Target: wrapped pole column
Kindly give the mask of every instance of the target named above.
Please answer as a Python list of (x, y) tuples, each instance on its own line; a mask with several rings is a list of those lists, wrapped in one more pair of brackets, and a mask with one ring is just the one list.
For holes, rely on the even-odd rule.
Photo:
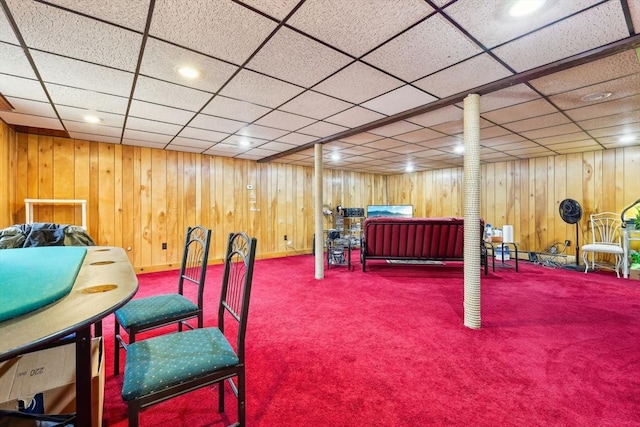
[(464, 100), (464, 249), (464, 325), (470, 328), (477, 329), (481, 328), (481, 290), (480, 281), (481, 277), (480, 216), (480, 165), (479, 156), (480, 128), (479, 124), (480, 96), (476, 94), (470, 94)]
[(323, 214), (322, 210), (323, 202), (323, 173), (322, 144), (314, 144), (314, 159), (315, 199), (314, 214), (315, 222), (314, 226), (315, 232), (315, 241), (314, 245), (315, 261), (315, 279), (324, 279), (324, 269)]

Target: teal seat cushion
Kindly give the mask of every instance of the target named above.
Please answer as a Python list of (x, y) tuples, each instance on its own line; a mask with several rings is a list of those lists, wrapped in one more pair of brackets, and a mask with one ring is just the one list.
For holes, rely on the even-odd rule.
[(131, 327), (139, 327), (143, 325), (187, 314), (198, 310), (198, 306), (188, 299), (179, 294), (165, 294), (155, 296), (137, 299), (132, 300), (120, 309), (116, 311), (115, 315), (123, 327), (127, 329)]
[(147, 395), (207, 374), (213, 373), (238, 364), (239, 360), (232, 347), (218, 328), (203, 328), (159, 336), (130, 344), (127, 351), (122, 393), (123, 400), (127, 401)]

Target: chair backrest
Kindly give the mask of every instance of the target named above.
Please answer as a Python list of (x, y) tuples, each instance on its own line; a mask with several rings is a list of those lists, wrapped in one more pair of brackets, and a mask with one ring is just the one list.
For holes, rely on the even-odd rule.
[(592, 235), (592, 241), (593, 243), (621, 245), (620, 233), (620, 229), (622, 225), (622, 222), (619, 214), (611, 212), (594, 213), (590, 215), (590, 220)]
[(204, 290), (207, 268), (211, 235), (211, 230), (201, 226), (187, 227), (187, 229), (178, 287), (178, 292), (184, 295), (184, 283), (191, 283), (198, 286), (198, 307), (202, 310), (203, 306)]
[(257, 240), (256, 238), (250, 238), (243, 232), (229, 234), (227, 251), (224, 261), (224, 270), (218, 316), (218, 327), (224, 334), (225, 330), (225, 319), (234, 320), (237, 324), (237, 340), (235, 344), (240, 363), (244, 363), (244, 347), (253, 273)]

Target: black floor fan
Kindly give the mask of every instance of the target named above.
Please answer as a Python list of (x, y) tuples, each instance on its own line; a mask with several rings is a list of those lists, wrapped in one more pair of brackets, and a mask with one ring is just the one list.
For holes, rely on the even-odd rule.
[(575, 266), (570, 265), (566, 265), (567, 268), (580, 269), (579, 256), (579, 226), (578, 224), (582, 217), (582, 209), (580, 204), (576, 200), (570, 199), (564, 199), (559, 205), (559, 212), (562, 219), (569, 224), (575, 224), (576, 228), (576, 235), (575, 246), (576, 250), (575, 261)]

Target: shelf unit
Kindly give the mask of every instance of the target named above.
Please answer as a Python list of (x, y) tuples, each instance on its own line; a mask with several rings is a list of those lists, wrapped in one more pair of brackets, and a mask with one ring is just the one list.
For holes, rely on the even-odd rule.
[(88, 225), (86, 224), (87, 218), (87, 201), (79, 199), (24, 199), (25, 205), (25, 215), (26, 223), (30, 224), (34, 222), (34, 217), (33, 206), (36, 205), (46, 204), (59, 205), (81, 205), (82, 213), (82, 223), (81, 227), (86, 230)]
[(361, 238), (363, 216), (336, 216), (335, 223), (335, 227), (340, 233), (341, 238), (348, 239), (351, 243), (351, 247), (359, 247)]

